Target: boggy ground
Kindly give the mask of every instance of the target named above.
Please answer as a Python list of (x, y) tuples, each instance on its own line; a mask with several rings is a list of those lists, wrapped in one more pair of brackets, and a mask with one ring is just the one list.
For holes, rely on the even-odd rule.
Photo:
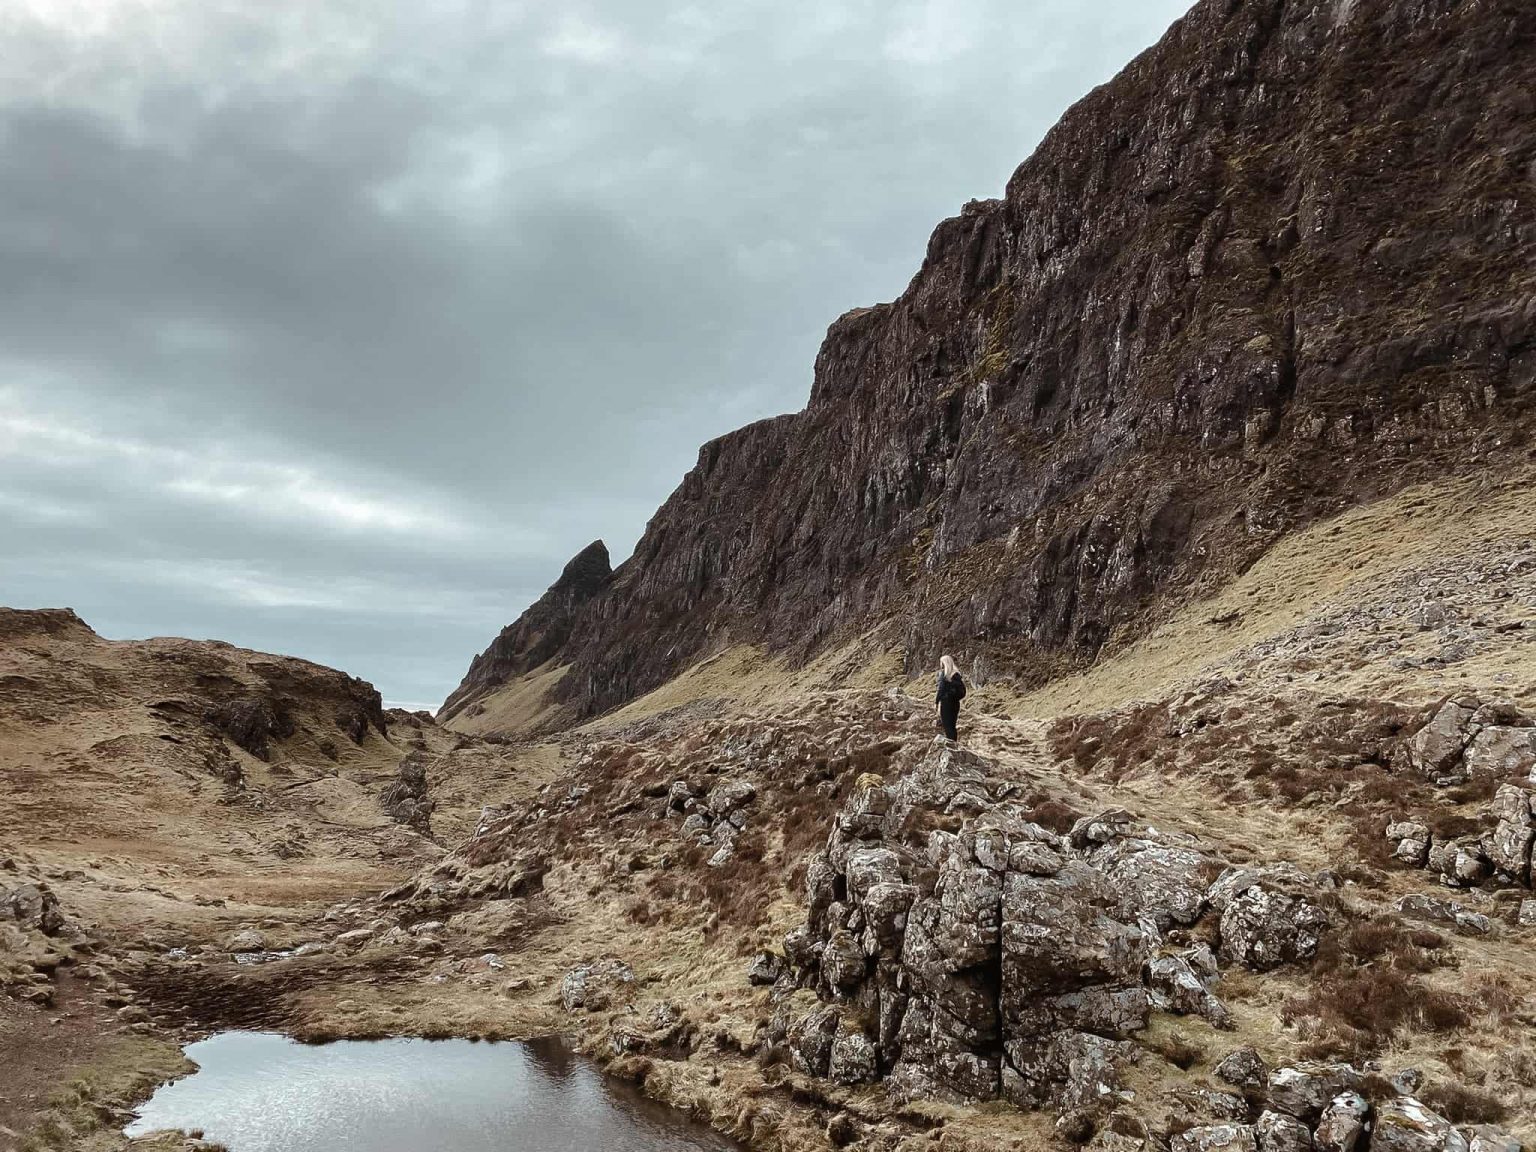
[[(1379, 1115), (1396, 1099), (1390, 1078), (1416, 1068), (1423, 1102), (1458, 1124), (1493, 1123), (1527, 1144), (1536, 1139), (1532, 932), (1517, 920), (1525, 884), (1491, 874), (1450, 892), (1436, 871), (1396, 857), (1387, 825), (1418, 821), (1439, 841), (1493, 834), (1497, 786), (1527, 780), (1519, 766), (1440, 785), (1416, 758), (1415, 739), (1447, 700), (1506, 701), (1511, 716), (1536, 714), (1536, 541), (1527, 480), (1420, 489), (1305, 532), (1149, 638), (1082, 676), (1022, 695), (1000, 680), (975, 684), (961, 732), (989, 790), (1048, 832), (1069, 833), (1082, 817), (1123, 808), (1134, 832), (1198, 851), (1211, 868), (1295, 865), (1329, 924), (1313, 954), (1260, 971), (1224, 956), (1212, 991), (1228, 1014), (1222, 1025), (1166, 1002), (1135, 1032), (1110, 1105), (1057, 1123), (1058, 1109), (1022, 1110), (1003, 1100), (891, 1100), (884, 1083), (835, 1083), (794, 1026), (829, 1003), (838, 1021), (862, 1013), (854, 990), (840, 1000), (813, 969), (754, 985), (747, 969), (807, 922), (812, 870), (838, 818), (876, 786), (894, 789), (938, 758), (925, 689), (832, 688), (824, 668), (786, 673), (751, 653), (724, 653), (652, 699), (556, 741), (491, 743), (396, 718), (355, 809), (380, 822), (358, 837), (409, 835), (380, 816), (377, 794), (417, 742), (429, 752), (433, 831), (452, 850), (384, 860), (379, 852), (317, 851), (313, 869), (273, 854), (227, 857), (239, 820), (294, 820), (233, 804), (183, 816), (211, 874), (165, 867), (158, 845), (107, 850), (98, 831), (72, 845), (66, 822), (5, 828), (20, 870), (50, 885), (65, 915), (87, 923), (105, 978), (78, 987), (64, 965), (53, 1006), (8, 1004), (0, 1043), (21, 1054), (47, 1029), (68, 1040), (6, 1094), (0, 1123), (20, 1133), (49, 1086), (90, 1077), (42, 1118), (39, 1147), (110, 1147), (123, 1102), (178, 1066), (172, 1039), (226, 1026), (279, 1028), (307, 1038), (400, 1034), (515, 1037), (570, 1031), (615, 1072), (757, 1146), (990, 1149), (1092, 1140), (1102, 1147), (1156, 1145), (1210, 1129), (1234, 1091), (1214, 1070), (1229, 1053), (1251, 1045), (1272, 1069), (1309, 1058), (1352, 1060)], [(1165, 932), (1165, 954), (1221, 939), (1221, 919), (1207, 910)], [(960, 835), (985, 813), (938, 809), (921, 832)], [(259, 931), (264, 963), (236, 963), (234, 935)], [(258, 764), (246, 788), (271, 797)], [(139, 805), (120, 806), (131, 830)]]

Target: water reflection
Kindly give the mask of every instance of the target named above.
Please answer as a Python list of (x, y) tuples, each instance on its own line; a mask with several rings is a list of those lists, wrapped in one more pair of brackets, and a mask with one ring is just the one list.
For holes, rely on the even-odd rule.
[(557, 1039), (522, 1044), (402, 1039), (303, 1046), (277, 1034), (224, 1033), (188, 1047), (187, 1055), (201, 1066), (197, 1074), (159, 1089), (126, 1132), (133, 1136), (163, 1128), (203, 1129), (207, 1137), (237, 1152), (662, 1152), (722, 1152), (737, 1147), (682, 1115), (650, 1101), (630, 1085), (604, 1077)]
[(522, 1045), (533, 1069), (547, 1078), (550, 1083), (558, 1085), (570, 1079), (581, 1065), (578, 1057), (570, 1045), (559, 1037), (549, 1037), (526, 1042)]

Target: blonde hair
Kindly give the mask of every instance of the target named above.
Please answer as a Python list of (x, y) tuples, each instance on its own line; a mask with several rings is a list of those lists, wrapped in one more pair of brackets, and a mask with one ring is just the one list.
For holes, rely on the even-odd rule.
[(946, 654), (941, 656), (940, 661), (940, 667), (945, 677), (949, 678), (959, 674), (958, 666), (952, 656)]

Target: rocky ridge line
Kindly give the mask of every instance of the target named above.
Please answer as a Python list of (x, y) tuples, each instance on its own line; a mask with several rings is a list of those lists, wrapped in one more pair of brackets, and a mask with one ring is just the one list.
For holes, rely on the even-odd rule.
[[(1536, 373), (1536, 222), (1528, 76), (1536, 67), (1536, 11), (1520, 0), (1365, 0), (1341, 5), (1298, 0), (1201, 0), (1157, 45), (1072, 109), (1010, 180), (1004, 199), (973, 203), (934, 232), (923, 267), (898, 301), (849, 313), (828, 330), (805, 411), (752, 425), (712, 442), (605, 586), (560, 622), (564, 643), (535, 655), (572, 668), (553, 693), (566, 712), (541, 722), (557, 727), (641, 695), (727, 643), (753, 642), (800, 654), (880, 625), (913, 669), (957, 646), (977, 670), (1044, 677), (1135, 634), (1158, 603), (1239, 572), (1285, 533), (1347, 505), (1423, 480), (1526, 458)], [(522, 666), (506, 632), (450, 700), (451, 711), (495, 688), (495, 665)]]

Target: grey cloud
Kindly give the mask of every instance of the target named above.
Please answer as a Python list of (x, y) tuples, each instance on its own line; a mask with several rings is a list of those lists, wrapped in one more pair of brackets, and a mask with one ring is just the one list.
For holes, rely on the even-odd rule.
[[(931, 225), (972, 196), (993, 194), (1065, 106), (1153, 41), (1184, 2), (1048, 0), (1025, 11), (1000, 2), (679, 5), (663, 3), (381, 5), (374, 0), (138, 6), (103, 0), (93, 31), (16, 13), (0, 16), (8, 53), (0, 71), (0, 602), (71, 603), (110, 634), (200, 633), (328, 660), (376, 681), (392, 699), (440, 699), (472, 653), (544, 587), (571, 553), (599, 534), (622, 556), (705, 440), (745, 421), (804, 404), (816, 343), (837, 313), (896, 294), (918, 265)], [(455, 531), (406, 531), (357, 507), (440, 512)], [(49, 453), (37, 423), (122, 445)], [(322, 593), (340, 586), (357, 610), (337, 612)], [(210, 575), (193, 596), (177, 573)]]

